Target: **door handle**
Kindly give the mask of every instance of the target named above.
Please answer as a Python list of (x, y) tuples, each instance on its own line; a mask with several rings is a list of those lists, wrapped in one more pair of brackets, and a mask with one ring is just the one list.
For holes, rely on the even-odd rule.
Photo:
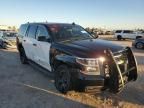
[(33, 43), (33, 46), (37, 46), (37, 44)]

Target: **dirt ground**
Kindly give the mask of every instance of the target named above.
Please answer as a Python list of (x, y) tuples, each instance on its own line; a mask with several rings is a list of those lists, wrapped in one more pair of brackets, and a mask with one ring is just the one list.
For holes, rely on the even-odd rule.
[[(115, 95), (105, 92), (100, 94), (94, 95), (92, 95), (84, 93), (79, 93), (74, 91), (70, 91), (67, 95), (63, 95), (56, 90), (54, 86), (54, 82), (52, 78), (42, 73), (36, 68), (30, 65), (22, 65), (20, 62), (18, 53), (16, 49), (2, 50), (0, 50), (0, 108), (81, 108), (98, 107), (102, 108), (117, 107), (117, 108), (121, 107), (126, 108), (140, 108), (144, 107), (144, 50), (138, 50), (134, 48), (133, 49), (133, 50), (136, 56), (138, 63), (138, 68), (139, 76), (137, 81), (129, 83), (120, 94)], [(131, 41), (113, 41), (114, 43), (126, 46), (131, 46)]]

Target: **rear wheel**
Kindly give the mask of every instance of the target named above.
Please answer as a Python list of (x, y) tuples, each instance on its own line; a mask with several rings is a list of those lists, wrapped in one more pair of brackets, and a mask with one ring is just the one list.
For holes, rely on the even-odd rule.
[(56, 89), (62, 93), (66, 93), (70, 90), (71, 90), (72, 87), (71, 74), (67, 66), (65, 65), (62, 65), (58, 66), (58, 67), (55, 72), (55, 83)]
[(119, 34), (117, 37), (117, 40), (121, 40), (122, 38), (121, 34), (120, 36)]
[(123, 40), (126, 40), (124, 37)]
[(22, 64), (27, 64), (28, 62), (25, 52), (23, 48), (21, 48), (20, 51), (20, 59)]
[(140, 42), (136, 44), (136, 48), (140, 49), (144, 48), (144, 44)]

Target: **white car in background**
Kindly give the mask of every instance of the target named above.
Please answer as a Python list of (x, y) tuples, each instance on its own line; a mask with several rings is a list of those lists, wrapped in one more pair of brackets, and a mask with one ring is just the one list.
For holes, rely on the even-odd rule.
[(116, 30), (114, 36), (114, 38), (117, 38), (117, 40), (126, 39), (136, 39), (144, 37), (144, 34), (134, 31), (130, 30)]
[(15, 43), (16, 45), (16, 37), (17, 33), (12, 31), (0, 31), (0, 48), (14, 48), (16, 47)]

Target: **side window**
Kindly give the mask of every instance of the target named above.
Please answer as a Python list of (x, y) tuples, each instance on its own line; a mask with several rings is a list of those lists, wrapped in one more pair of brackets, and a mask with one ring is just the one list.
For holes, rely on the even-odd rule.
[(30, 25), (28, 33), (28, 37), (33, 38), (35, 38), (36, 34), (37, 26), (35, 25)]
[(19, 28), (18, 36), (22, 37), (25, 36), (26, 32), (28, 28), (28, 24), (24, 24), (26, 25), (21, 25), (20, 30)]
[(124, 33), (133, 33), (133, 31), (127, 30), (125, 30)]
[(49, 36), (47, 29), (43, 26), (38, 26), (37, 33), (36, 32), (36, 37), (43, 36), (45, 36), (48, 40)]
[(114, 33), (121, 33), (123, 31), (120, 30), (118, 30)]

